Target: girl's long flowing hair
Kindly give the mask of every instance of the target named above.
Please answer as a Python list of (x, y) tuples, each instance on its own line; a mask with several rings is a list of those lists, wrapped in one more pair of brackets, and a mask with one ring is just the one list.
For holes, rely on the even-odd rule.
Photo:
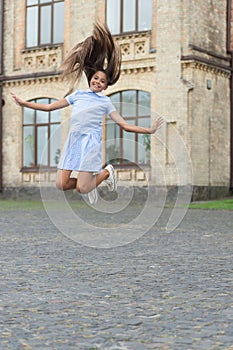
[(97, 71), (102, 71), (106, 73), (108, 85), (112, 85), (117, 82), (120, 76), (121, 62), (121, 53), (120, 49), (114, 40), (107, 26), (98, 22), (95, 22), (92, 35), (76, 45), (73, 48), (64, 61), (61, 67), (63, 78), (71, 81), (73, 86), (80, 81), (83, 71), (85, 74), (89, 84), (92, 76)]

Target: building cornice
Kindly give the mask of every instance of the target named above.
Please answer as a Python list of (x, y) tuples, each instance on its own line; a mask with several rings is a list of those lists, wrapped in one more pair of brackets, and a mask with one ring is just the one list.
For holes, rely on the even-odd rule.
[(189, 55), (185, 56), (182, 56), (181, 61), (183, 68), (186, 68), (191, 67), (191, 68), (200, 70), (226, 77), (230, 77), (232, 72), (232, 70), (231, 66), (226, 65), (217, 63), (214, 61), (203, 58), (196, 55)]
[(36, 82), (37, 83), (44, 83), (48, 81), (56, 82), (61, 79), (61, 73), (57, 72), (37, 72), (35, 73), (23, 74), (8, 76), (0, 76), (0, 80), (4, 85), (8, 85), (12, 86), (17, 85), (23, 85), (27, 84), (29, 85)]

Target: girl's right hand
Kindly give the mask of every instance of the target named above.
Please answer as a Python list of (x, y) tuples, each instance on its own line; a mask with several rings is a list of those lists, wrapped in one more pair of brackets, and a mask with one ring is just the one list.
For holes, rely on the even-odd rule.
[(14, 92), (10, 92), (11, 95), (16, 104), (20, 106), (23, 106), (24, 101), (13, 93)]

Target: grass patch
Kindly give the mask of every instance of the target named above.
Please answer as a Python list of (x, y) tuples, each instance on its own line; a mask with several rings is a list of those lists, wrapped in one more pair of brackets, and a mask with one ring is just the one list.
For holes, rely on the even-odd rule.
[[(44, 206), (42, 201), (38, 200), (14, 200), (2, 199), (0, 202), (0, 211), (19, 210), (44, 210)], [(191, 203), (189, 206), (190, 209), (202, 209), (225, 210), (233, 210), (233, 198), (227, 199), (211, 201), (207, 201)], [(71, 200), (73, 201), (68, 201), (71, 208), (75, 209), (76, 208), (83, 208), (86, 206), (85, 202), (79, 200), (75, 201)], [(55, 201), (50, 201), (52, 202), (47, 202), (46, 207), (50, 209), (62, 209), (63, 204)]]
[(195, 203), (191, 203), (189, 206), (190, 209), (204, 209), (223, 210), (233, 210), (233, 199), (225, 199), (221, 200), (210, 201)]
[(2, 199), (4, 200), (0, 200), (0, 211), (17, 210), (35, 210), (42, 209), (43, 207), (43, 203), (40, 201), (18, 200), (8, 200)]
[[(21, 210), (44, 210), (44, 206), (42, 201), (38, 200), (14, 200), (2, 199), (4, 200), (0, 200), (0, 211)], [(50, 209), (62, 209), (64, 204), (59, 202), (53, 201), (52, 200), (46, 203), (46, 207)], [(84, 206), (85, 204), (81, 201), (77, 200), (79, 201), (69, 201), (69, 205), (73, 208), (79, 208)]]

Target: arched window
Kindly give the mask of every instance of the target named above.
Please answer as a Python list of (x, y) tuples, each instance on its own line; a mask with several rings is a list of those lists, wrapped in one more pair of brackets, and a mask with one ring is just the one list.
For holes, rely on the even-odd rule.
[[(144, 134), (138, 134), (126, 132), (117, 125), (109, 118), (107, 118), (106, 123), (106, 161), (116, 165), (145, 164), (149, 164), (150, 160), (150, 135)], [(129, 124), (145, 127), (150, 127), (150, 93), (139, 90), (126, 90), (113, 94), (109, 96), (118, 111)]]
[(26, 48), (61, 43), (63, 43), (64, 39), (64, 1), (58, 0), (27, 0), (26, 15)]
[(138, 32), (151, 30), (152, 24), (152, 0), (106, 0), (106, 13), (107, 23), (112, 34), (120, 34), (130, 32)]
[[(24, 168), (37, 168), (41, 166), (44, 167), (55, 167), (58, 163), (60, 155), (60, 132), (61, 114), (60, 110), (57, 110), (49, 112), (39, 111), (23, 107), (23, 159), (22, 163)], [(48, 104), (56, 100), (47, 98), (38, 98), (32, 102)]]

